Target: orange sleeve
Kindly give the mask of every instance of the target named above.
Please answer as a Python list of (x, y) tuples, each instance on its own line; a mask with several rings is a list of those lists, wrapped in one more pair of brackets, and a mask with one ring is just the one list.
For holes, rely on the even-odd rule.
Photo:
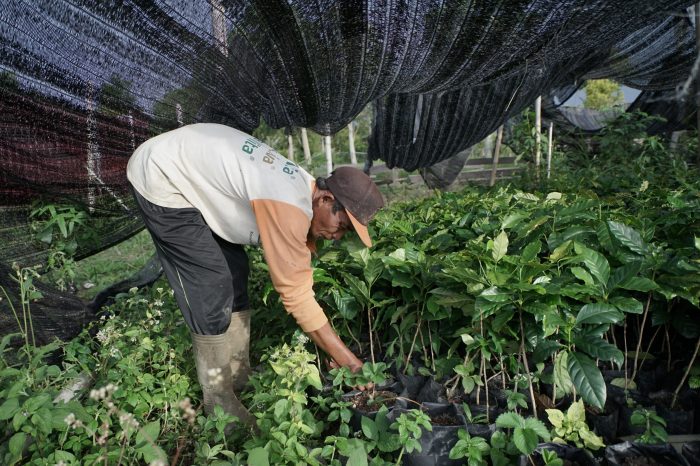
[(310, 221), (301, 209), (280, 201), (259, 199), (251, 201), (261, 239), (265, 259), (268, 265), (273, 285), (279, 294), (286, 309), (295, 319), (300, 327), (306, 332), (318, 330), (328, 321), (322, 309), (315, 299), (313, 289), (313, 278), (311, 264), (311, 253), (306, 244)]

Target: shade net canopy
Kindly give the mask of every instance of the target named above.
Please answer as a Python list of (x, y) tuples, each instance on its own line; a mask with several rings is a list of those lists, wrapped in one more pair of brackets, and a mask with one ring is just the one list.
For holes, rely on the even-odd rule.
[[(126, 163), (134, 148), (153, 135), (193, 122), (219, 122), (250, 132), (263, 121), (275, 128), (307, 127), (328, 135), (346, 126), (368, 103), (377, 106), (376, 120), (370, 143), (370, 157), (406, 169), (432, 166), (470, 147), (540, 95), (594, 75), (615, 77), (625, 83), (659, 91), (671, 88), (686, 77), (695, 52), (692, 31), (685, 9), (693, 3), (686, 0), (525, 0), (451, 1), (443, 0), (361, 1), (105, 0), (4, 0), (0, 12), (0, 238), (0, 263), (4, 264), (0, 284), (14, 294), (11, 263), (27, 266), (46, 261), (47, 243), (36, 239), (43, 219), (29, 216), (44, 204), (73, 206), (85, 212), (92, 240), (77, 243), (77, 258), (89, 255), (125, 238), (141, 228), (125, 176)], [(13, 330), (12, 319), (0, 319), (0, 334)]]

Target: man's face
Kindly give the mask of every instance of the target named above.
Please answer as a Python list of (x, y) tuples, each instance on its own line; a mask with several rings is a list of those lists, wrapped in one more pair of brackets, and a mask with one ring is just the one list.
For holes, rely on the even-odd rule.
[(334, 240), (338, 240), (342, 238), (346, 232), (353, 229), (352, 224), (345, 210), (341, 209), (333, 213), (333, 207), (335, 200), (332, 194), (328, 193), (314, 200), (313, 205), (313, 216), (311, 221), (310, 236), (315, 240), (321, 239)]

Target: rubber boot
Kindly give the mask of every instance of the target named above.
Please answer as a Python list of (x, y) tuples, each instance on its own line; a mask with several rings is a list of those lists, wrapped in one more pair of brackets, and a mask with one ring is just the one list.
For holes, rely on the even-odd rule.
[[(213, 413), (215, 405), (221, 406), (224, 412), (238, 417), (240, 421), (250, 426), (254, 426), (254, 418), (236, 396), (233, 389), (233, 381), (230, 364), (231, 356), (233, 351), (232, 340), (234, 340), (227, 333), (219, 335), (202, 335), (192, 334), (193, 347), (198, 379), (203, 392), (203, 403), (205, 412), (208, 416)], [(226, 429), (230, 430), (235, 424), (231, 424)]]
[(230, 362), (230, 366), (233, 377), (233, 388), (238, 394), (246, 385), (251, 373), (251, 369), (249, 356), (250, 330), (251, 310), (232, 312), (231, 322), (226, 333), (231, 341), (232, 351)]

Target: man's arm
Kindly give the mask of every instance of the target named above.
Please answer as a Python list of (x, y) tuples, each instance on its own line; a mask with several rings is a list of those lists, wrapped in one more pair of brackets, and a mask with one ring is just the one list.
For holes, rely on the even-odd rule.
[(307, 333), (314, 343), (330, 356), (338, 366), (347, 367), (354, 372), (360, 370), (362, 366), (362, 362), (352, 353), (338, 336), (328, 322), (317, 330), (313, 331)]

